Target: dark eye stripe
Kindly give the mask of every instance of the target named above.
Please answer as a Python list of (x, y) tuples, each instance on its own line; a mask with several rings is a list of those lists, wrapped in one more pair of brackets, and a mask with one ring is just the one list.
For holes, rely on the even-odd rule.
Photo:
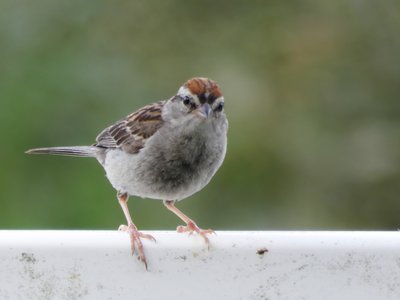
[(182, 101), (183, 101), (183, 104), (189, 108), (191, 110), (193, 110), (197, 108), (197, 105), (190, 96), (185, 96)]
[(205, 103), (207, 99), (205, 94), (203, 93), (202, 93), (198, 95), (198, 100), (199, 98), (200, 103)]
[(208, 98), (208, 103), (211, 104), (218, 98), (213, 94), (210, 94)]

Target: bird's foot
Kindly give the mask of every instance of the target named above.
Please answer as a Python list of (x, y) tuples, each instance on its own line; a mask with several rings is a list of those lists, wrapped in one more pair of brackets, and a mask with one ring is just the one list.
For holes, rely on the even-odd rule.
[(210, 229), (206, 229), (206, 230), (199, 228), (194, 222), (190, 222), (185, 226), (183, 226), (181, 225), (177, 227), (177, 232), (180, 233), (188, 232), (190, 236), (191, 235), (195, 232), (203, 238), (206, 244), (208, 249), (209, 249), (209, 240), (207, 236), (207, 234), (215, 234), (214, 230)]
[(143, 233), (138, 231), (136, 225), (132, 224), (127, 225), (120, 225), (118, 230), (121, 231), (127, 232), (129, 235), (131, 243), (131, 248), (132, 254), (133, 256), (136, 252), (137, 253), (138, 259), (144, 263), (147, 270), (147, 262), (144, 254), (143, 245), (141, 239), (141, 238), (145, 238), (155, 242), (156, 241), (154, 237), (152, 235)]

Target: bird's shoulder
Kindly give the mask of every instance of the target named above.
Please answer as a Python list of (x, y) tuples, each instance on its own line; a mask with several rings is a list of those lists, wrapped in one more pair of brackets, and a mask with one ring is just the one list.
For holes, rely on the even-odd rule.
[(166, 100), (150, 104), (145, 106), (130, 114), (126, 117), (118, 121), (114, 124), (104, 129), (96, 138), (96, 143), (93, 145), (103, 148), (118, 148), (132, 154), (137, 153), (143, 148), (147, 140), (153, 136), (157, 132), (164, 122), (162, 118), (162, 109), (166, 102)]

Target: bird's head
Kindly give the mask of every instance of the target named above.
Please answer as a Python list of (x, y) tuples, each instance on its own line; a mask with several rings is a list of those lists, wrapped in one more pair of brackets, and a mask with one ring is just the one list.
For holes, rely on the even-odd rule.
[(174, 118), (185, 117), (189, 115), (193, 115), (203, 122), (210, 120), (217, 119), (224, 114), (224, 98), (219, 87), (216, 82), (210, 79), (201, 77), (195, 77), (184, 83), (179, 89), (176, 95), (169, 100), (173, 111)]

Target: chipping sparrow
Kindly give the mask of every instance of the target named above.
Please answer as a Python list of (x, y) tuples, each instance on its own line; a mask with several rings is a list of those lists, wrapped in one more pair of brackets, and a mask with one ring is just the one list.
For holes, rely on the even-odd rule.
[(105, 129), (97, 136), (95, 145), (89, 146), (56, 147), (32, 149), (25, 152), (31, 154), (50, 154), (96, 158), (105, 169), (106, 175), (112, 185), (117, 191), (117, 196), (127, 221), (128, 225), (121, 225), (119, 229), (128, 232), (130, 237), (132, 253), (137, 251), (139, 259), (147, 266), (141, 238), (155, 239), (150, 235), (139, 232), (133, 222), (128, 209), (127, 203), (129, 195), (163, 200), (164, 205), (185, 222), (187, 226), (178, 226), (177, 232), (197, 232), (205, 241), (208, 247), (209, 241), (206, 235), (214, 231), (200, 229), (196, 223), (175, 207), (175, 202), (190, 196), (203, 188), (211, 179), (223, 161), (226, 151), (228, 122), (224, 112), (224, 99), (218, 85), (212, 80), (205, 78), (194, 78), (187, 81), (172, 98), (145, 106)]

